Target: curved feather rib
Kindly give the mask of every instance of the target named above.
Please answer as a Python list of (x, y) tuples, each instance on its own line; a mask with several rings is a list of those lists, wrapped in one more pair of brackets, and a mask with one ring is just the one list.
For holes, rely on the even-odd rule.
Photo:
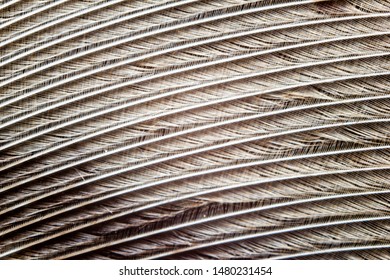
[[(100, 43), (96, 48), (88, 48), (81, 52), (75, 52), (75, 50), (69, 51), (76, 54), (70, 55), (63, 59), (59, 59), (55, 60), (53, 65), (78, 58), (99, 51), (125, 43), (151, 36), (199, 24), (223, 19), (234, 16), (238, 16), (261, 11), (304, 4), (312, 2), (309, 0), (304, 0), (306, 1), (301, 1), (276, 5), (247, 9), (240, 9), (222, 13), (217, 13), (214, 16), (198, 19), (198, 16), (194, 16), (185, 20), (182, 19), (168, 24), (165, 26), (158, 25), (153, 27), (150, 31), (138, 32), (137, 35), (132, 36), (128, 36), (114, 40), (108, 40), (108, 42)], [(177, 6), (182, 6), (182, 5), (198, 1), (199, 0), (182, 0), (182, 1), (161, 7), (152, 9), (156, 11), (163, 10)], [(8, 58), (0, 58), (0, 61), (5, 60), (0, 63), (0, 67), (1, 67), (9, 63), (24, 57), (32, 51), (28, 51), (14, 57)], [(152, 13), (153, 12), (148, 10), (142, 13), (133, 15), (125, 20)], [(47, 48), (42, 46), (34, 49), (32, 53), (42, 49)], [(102, 28), (100, 25), (99, 28), (94, 27), (88, 33), (96, 30)], [(71, 38), (80, 36), (82, 34), (74, 33)], [(57, 44), (57, 40), (55, 40), (48, 44)], [(243, 5), (236, 5), (235, 8), (241, 7)], [(109, 22), (109, 26), (115, 23), (113, 22)], [(213, 12), (217, 12), (215, 9)], [(0, 101), (0, 107), (2, 102)], [(65, 40), (72, 39), (70, 38)]]
[[(145, 60), (156, 56), (205, 44), (254, 34), (259, 33), (298, 27), (322, 24), (335, 22), (335, 19), (329, 19), (310, 22), (284, 25), (257, 30), (253, 30), (236, 33), (234, 34), (205, 40), (188, 44), (180, 45), (171, 49), (172, 48), (163, 49), (159, 51), (150, 53), (132, 58), (129, 60), (121, 61), (116, 64), (112, 64), (71, 77), (59, 80), (58, 82), (50, 83), (50, 87), (46, 88), (39, 88), (31, 93), (32, 95), (41, 93), (46, 90), (52, 89), (59, 86), (105, 70), (115, 68), (130, 63)], [(205, 64), (201, 64), (197, 66), (187, 67), (183, 67), (183, 72), (185, 72), (204, 67), (208, 67), (257, 56), (268, 54), (310, 46), (312, 45), (302, 44), (296, 44), (298, 45), (289, 46), (268, 50), (264, 50), (244, 55), (238, 55), (231, 58), (219, 60), (214, 60)], [(51, 104), (49, 106), (45, 105), (40, 106), (41, 108), (37, 110), (33, 110), (29, 113), (24, 113), (20, 115), (12, 115), (2, 121), (4, 122), (0, 125), (0, 129), (10, 126), (34, 116), (38, 115), (71, 103), (75, 102), (80, 100), (75, 98), (71, 99), (67, 98), (67, 102), (65, 104), (62, 102)], [(360, 17), (354, 16), (356, 17), (337, 18), (336, 22), (343, 21), (348, 21), (352, 19), (362, 19), (382, 17), (386, 17), (390, 14), (376, 14)], [(321, 42), (315, 41), (313, 45), (322, 44), (330, 41)], [(162, 77), (172, 75), (172, 72), (168, 72)], [(133, 83), (144, 82), (145, 80), (137, 81), (137, 78)], [(147, 80), (156, 79), (152, 76), (145, 79)], [(377, 36), (374, 34), (369, 34), (369, 36)], [(363, 36), (358, 39), (367, 38)], [(156, 78), (161, 78), (159, 75)]]
[[(377, 96), (354, 98), (343, 100), (326, 102), (300, 106), (258, 114), (254, 114), (249, 116), (240, 117), (210, 124), (182, 131), (167, 135), (163, 137), (139, 142), (137, 144), (129, 146), (125, 146), (118, 149), (104, 151), (104, 154), (95, 154), (92, 160), (108, 156), (133, 148), (149, 144), (192, 133), (227, 125), (250, 120), (254, 120), (263, 117), (268, 117), (280, 114), (285, 114), (299, 111), (325, 107), (330, 106), (335, 106), (360, 102), (379, 100), (384, 100), (390, 97), (387, 95), (381, 95)], [(5, 170), (32, 159), (36, 158), (40, 154), (34, 154), (34, 156), (22, 158), (21, 160), (15, 161), (1, 167), (0, 171)], [(132, 125), (145, 121), (145, 119), (135, 121), (127, 124)], [(166, 116), (165, 112), (164, 114), (154, 115), (158, 117)], [(247, 141), (255, 141), (254, 138), (246, 138), (251, 140)], [(239, 142), (231, 141), (235, 144), (245, 142)], [(187, 108), (185, 109), (189, 110), (191, 109)], [(146, 120), (150, 120), (148, 117)]]
[[(92, 245), (91, 247), (87, 247), (80, 250), (71, 251), (64, 254), (60, 254), (55, 256), (56, 259), (64, 259), (74, 257), (83, 254), (113, 246), (140, 239), (172, 231), (179, 230), (184, 228), (197, 226), (206, 223), (215, 222), (219, 220), (227, 219), (254, 213), (255, 212), (270, 210), (275, 210), (282, 207), (292, 206), (302, 204), (307, 204), (315, 202), (321, 202), (329, 200), (335, 200), (345, 198), (364, 196), (383, 194), (389, 194), (390, 191), (373, 191), (375, 192), (352, 193), (323, 197), (317, 197), (274, 204), (253, 208), (243, 210), (235, 212), (231, 212), (216, 216), (209, 217), (176, 225), (169, 227), (151, 231), (133, 236)], [(385, 218), (381, 217), (379, 219), (375, 218), (372, 220), (390, 219), (390, 215)], [(268, 234), (278, 234), (269, 232)]]
[[(112, 192), (107, 195), (99, 196), (90, 200), (86, 200), (81, 203), (67, 207), (54, 212), (50, 212), (46, 215), (40, 214), (38, 218), (34, 222), (49, 218), (59, 214), (85, 206), (89, 204), (115, 197), (119, 195), (128, 194), (135, 191), (153, 187), (185, 179), (192, 178), (195, 176), (199, 176), (243, 168), (246, 167), (291, 161), (321, 157), (322, 156), (332, 156), (349, 153), (353, 153), (389, 149), (390, 146), (384, 146), (380, 147), (372, 147), (356, 149), (336, 151), (297, 156), (267, 160), (257, 161), (229, 166), (224, 166), (212, 169), (204, 170), (169, 178), (132, 188), (125, 188)], [(350, 172), (357, 171), (365, 171), (382, 170), (385, 166), (378, 167), (360, 168), (353, 170), (324, 171), (313, 174), (309, 174), (279, 178), (271, 178), (262, 182), (263, 183), (269, 183), (284, 180), (288, 180), (300, 178), (317, 176)], [(81, 224), (81, 229), (93, 225), (129, 214), (125, 211), (100, 219), (96, 219), (91, 222)], [(35, 245), (53, 238), (57, 237), (75, 230), (80, 229), (73, 224), (72, 229), (68, 229), (58, 232), (49, 238), (48, 236), (42, 240), (31, 243), (29, 246)], [(23, 222), (18, 226), (13, 225), (12, 227), (5, 231), (3, 231), (3, 234), (13, 232), (11, 231), (33, 224), (32, 218), (29, 222)], [(87, 180), (82, 182), (91, 183)], [(129, 211), (132, 213), (133, 209)]]
[[(178, 28), (195, 25), (200, 23), (218, 20), (222, 18), (226, 18), (232, 16), (232, 14), (223, 14), (208, 18), (200, 19), (197, 21), (189, 22), (185, 22), (179, 27), (175, 25), (169, 26), (165, 29), (163, 28), (150, 31), (152, 32), (143, 33), (134, 37), (126, 38), (126, 40), (133, 40), (143, 38), (161, 33), (167, 32), (167, 30), (175, 30)], [(59, 82), (50, 84), (44, 87), (41, 87), (35, 90), (31, 91), (26, 94), (18, 95), (14, 98), (5, 99), (4, 103), (0, 104), (0, 107), (9, 105), (13, 103), (34, 95), (48, 90), (58, 86), (72, 80), (60, 80)], [(112, 87), (108, 87), (105, 91), (116, 89), (136, 83), (143, 81), (147, 81), (154, 78), (153, 77), (149, 77), (137, 79), (133, 81), (129, 81), (125, 83), (121, 83), (119, 87), (116, 84)], [(253, 13), (257, 10), (264, 10), (276, 8), (267, 6), (265, 7), (261, 7), (256, 9), (242, 10), (233, 13), (235, 16), (247, 13)], [(174, 74), (181, 73), (181, 71), (177, 70), (175, 71), (170, 71), (164, 76), (169, 76)], [(208, 67), (207, 64), (202, 66), (187, 68), (182, 71), (189, 71), (193, 68), (198, 69), (201, 67)], [(80, 98), (73, 98), (68, 100), (68, 104), (70, 102), (74, 102)], [(56, 63), (63, 63), (63, 60), (56, 60)], [(156, 75), (155, 78), (160, 78), (165, 75)], [(85, 53), (76, 53), (77, 57), (78, 56)], [(78, 96), (84, 98), (88, 96), (82, 95)], [(217, 64), (215, 63), (211, 62), (208, 64), (212, 65)], [(236, 57), (235, 56), (234, 60), (242, 58)], [(104, 49), (109, 46), (103, 45)], [(116, 40), (114, 44), (117, 44)], [(92, 51), (96, 51), (93, 48)], [(226, 61), (220, 63), (226, 63)], [(302, 4), (303, 2), (299, 3)], [(65, 58), (68, 59), (69, 57)]]
[[(181, 68), (146, 76), (142, 76), (134, 79), (127, 80), (105, 87), (87, 91), (87, 93), (79, 93), (75, 96), (67, 97), (65, 101), (52, 104), (49, 106), (36, 111), (40, 113), (45, 112), (44, 108), (50, 110), (90, 97), (100, 95), (107, 92), (143, 82), (150, 81), (155, 79), (167, 77), (172, 75), (179, 74), (203, 68), (254, 57), (255, 56), (263, 55), (278, 52), (300, 48), (345, 40), (359, 39), (389, 34), (389, 32), (371, 32), (373, 33), (341, 37), (334, 38), (300, 44), (293, 45), (257, 52), (236, 56), (230, 57), (215, 61), (211, 61), (201, 64), (192, 65), (184, 68)], [(56, 87), (56, 83), (39, 88), (30, 92), (25, 95), (20, 95), (15, 99), (24, 99), (24, 97), (28, 97)], [(12, 121), (1, 126), (2, 128), (14, 123)], [(12, 98), (9, 102), (13, 103)], [(6, 102), (4, 106), (9, 104)]]
[(8, 21), (1, 23), (0, 24), (0, 29), (2, 29), (14, 24), (20, 21), (36, 15), (54, 7), (61, 5), (67, 2), (69, 0), (60, 0), (56, 1), (52, 1), (52, 3), (46, 5), (42, 5), (42, 6), (32, 10), (20, 16)]
[[(322, 83), (330, 83), (338, 81), (341, 81), (349, 79), (355, 79), (363, 76), (364, 77), (382, 76), (388, 72), (384, 73), (381, 73), (365, 75), (349, 76), (344, 76), (327, 80), (312, 81), (296, 85), (289, 86), (276, 89), (270, 90), (266, 93), (276, 92), (284, 90), (292, 89), (297, 88), (304, 86), (315, 85)], [(57, 172), (56, 168), (51, 170), (44, 173), (46, 175), (31, 176), (24, 180), (21, 180), (17, 182), (0, 188), (0, 192), (3, 192), (9, 190), (26, 183), (38, 179), (43, 177), (41, 176), (47, 176), (47, 175), (56, 173)], [(257, 95), (258, 93), (257, 92), (253, 95)], [(92, 136), (92, 133), (87, 136)], [(218, 104), (220, 100), (217, 100)], [(171, 113), (172, 112), (168, 112), (167, 114)], [(109, 128), (112, 129), (112, 127)], [(354, 123), (356, 122), (351, 122)], [(126, 125), (128, 124), (127, 122)]]
[[(175, 255), (179, 253), (187, 252), (199, 249), (202, 249), (223, 244), (234, 242), (239, 242), (245, 240), (264, 237), (272, 235), (287, 233), (312, 229), (329, 227), (333, 226), (342, 225), (346, 225), (352, 223), (358, 223), (388, 220), (390, 219), (390, 216), (384, 216), (382, 217), (376, 217), (355, 219), (343, 221), (330, 222), (311, 225), (307, 225), (293, 228), (290, 228), (262, 233), (243, 236), (223, 240), (191, 247), (192, 248), (178, 249), (173, 252), (169, 252), (151, 256), (143, 259), (159, 259), (170, 256)], [(377, 247), (373, 246), (361, 247), (356, 248), (383, 248), (383, 245), (378, 245)], [(334, 251), (330, 250), (324, 250), (324, 252), (335, 252), (343, 250), (339, 248)], [(290, 256), (293, 257), (303, 256), (305, 254), (298, 254)], [(272, 259), (285, 259), (282, 257), (280, 258), (269, 258)], [(310, 255), (310, 253), (307, 253), (306, 256)]]
[[(142, 164), (133, 166), (127, 171), (130, 171), (160, 163), (205, 152), (225, 148), (230, 146), (254, 141), (258, 141), (298, 133), (347, 126), (351, 126), (357, 124), (370, 124), (380, 122), (390, 122), (388, 119), (383, 119), (379, 120), (357, 121), (354, 122), (329, 124), (320, 126), (301, 128), (265, 135), (258, 136), (231, 141), (185, 152), (162, 158), (158, 158)], [(74, 167), (80, 164), (106, 156), (108, 153), (113, 154), (125, 150), (153, 143), (189, 133), (187, 130), (185, 133), (177, 133), (174, 135), (169, 135), (161, 139), (153, 139), (140, 143), (138, 143), (118, 149), (102, 154), (95, 155), (95, 156), (86, 158), (80, 161), (74, 162), (64, 166), (61, 166), (61, 169), (54, 170), (53, 173), (66, 169)], [(0, 211), (0, 215), (4, 214), (8, 212), (50, 196), (69, 189), (68, 188), (62, 189), (61, 188), (56, 190), (53, 192), (48, 192), (44, 193), (40, 196), (34, 195), (32, 199), (25, 199), (19, 204), (15, 204), (10, 208), (2, 208)], [(33, 181), (48, 175), (52, 171), (49, 171), (33, 178), (29, 177), (24, 183)], [(372, 147), (370, 149), (376, 149), (379, 147)], [(359, 151), (353, 149), (349, 151)], [(195, 132), (198, 128), (191, 131)], [(246, 119), (252, 119), (251, 117)], [(232, 121), (228, 122), (232, 124)], [(388, 148), (386, 146), (382, 148)]]
[[(169, 199), (162, 202), (159, 202), (133, 209), (127, 210), (112, 214), (100, 217), (96, 217), (93, 221), (86, 223), (83, 222), (79, 223), (75, 223), (69, 228), (63, 229), (38, 239), (21, 244), (19, 247), (6, 252), (0, 253), (0, 259), (25, 249), (76, 231), (105, 222), (138, 212), (150, 209), (163, 205), (203, 195), (210, 194), (233, 189), (250, 186), (256, 184), (263, 184), (283, 181), (297, 179), (317, 177), (327, 175), (343, 174), (369, 171), (367, 172), (389, 169), (390, 167), (369, 167), (367, 168), (363, 168), (344, 170), (340, 170), (329, 172), (318, 172), (314, 174), (302, 174), (281, 178), (271, 178), (267, 180), (262, 180), (257, 182), (253, 182), (230, 186), (226, 186), (209, 190), (198, 192), (183, 196)], [(49, 213), (22, 223), (23, 224), (14, 225), (10, 228), (4, 230), (0, 233), (3, 235), (13, 232), (13, 231), (54, 216), (53, 214), (60, 214), (64, 212), (76, 209), (85, 205), (86, 204), (78, 204), (69, 209), (69, 207), (65, 208), (59, 213)]]
[[(268, 32), (299, 27), (306, 27), (314, 25), (363, 19), (370, 19), (375, 18), (388, 17), (390, 13), (378, 13), (376, 14), (370, 14), (366, 15), (332, 18), (321, 20), (314, 20), (306, 22), (297, 22), (297, 23), (273, 26), (260, 29), (250, 30), (246, 30), (231, 34), (223, 34), (222, 36), (218, 36), (184, 44), (180, 43), (172, 47), (165, 48), (161, 48), (155, 51), (149, 52), (145, 54), (135, 55), (132, 57), (112, 64), (108, 64), (104, 66), (87, 71), (80, 74), (73, 75), (68, 73), (60, 77), (56, 77), (55, 79), (60, 79), (60, 82), (51, 83), (52, 88), (81, 79), (85, 77), (115, 68), (128, 64), (140, 61), (161, 55), (166, 54), (185, 49), (206, 44), (213, 43), (240, 37), (264, 32)], [(40, 72), (55, 65), (47, 64), (43, 67), (35, 68), (31, 71), (23, 71), (21, 74), (6, 80), (0, 83), (0, 87), (5, 86), (21, 79)], [(134, 40), (138, 40), (138, 37), (134, 37)], [(146, 36), (143, 33), (142, 36)]]
[[(46, 44), (38, 44), (31, 49), (23, 49), (14, 54), (7, 55), (0, 58), (0, 67), (4, 67), (8, 64), (32, 54), (58, 44), (87, 34), (92, 32), (96, 32), (101, 29), (117, 24), (121, 22), (133, 19), (165, 10), (170, 8), (177, 7), (187, 4), (196, 2), (199, 0), (180, 0), (182, 1), (172, 0), (174, 1), (151, 7), (148, 9), (143, 9), (132, 12), (124, 16), (106, 21), (99, 25), (92, 24), (89, 28), (84, 29), (84, 28), (77, 32), (69, 34), (63, 37), (61, 36), (57, 39), (48, 41)], [(53, 66), (77, 58), (112, 47), (113, 47), (127, 41), (125, 37), (125, 39), (118, 40), (119, 43), (115, 44), (117, 41), (111, 42), (113, 40), (108, 40), (108, 43), (98, 44), (97, 48), (80, 48), (82, 50), (74, 49), (67, 53), (71, 54), (75, 55), (69, 55), (65, 58), (61, 59), (53, 59)], [(127, 39), (131, 41), (132, 36)], [(0, 108), (1, 106), (1, 100), (0, 101)]]
[[(34, 46), (26, 47), (22, 49), (16, 51), (10, 54), (0, 57), (0, 66), (4, 66), (8, 64), (26, 57), (27, 56), (61, 43), (71, 40), (84, 35), (84, 36), (92, 32), (96, 32), (101, 29), (109, 27), (113, 25), (121, 23), (125, 21), (130, 20), (157, 12), (166, 10), (167, 9), (184, 5), (196, 2), (200, 0), (182, 0), (181, 3), (177, 4), (177, 0), (168, 1), (158, 5), (154, 5), (151, 7), (138, 9), (120, 16), (103, 20), (96, 23), (85, 26), (83, 26), (74, 33), (70, 32), (60, 34), (40, 42)], [(78, 50), (78, 49), (68, 52), (72, 53)]]
[(278, 260), (286, 259), (301, 258), (322, 254), (336, 253), (352, 251), (366, 250), (381, 249), (388, 249), (390, 248), (390, 244), (383, 244), (379, 245), (361, 246), (337, 248), (330, 249), (318, 251), (305, 252), (278, 257), (272, 258), (270, 258), (275, 260), (280, 259)]
[(22, 0), (10, 0), (12, 1), (8, 1), (8, 2), (3, 4), (0, 6), (0, 10), (4, 9), (21, 1)]
[[(38, 198), (36, 197), (35, 197), (36, 200)], [(30, 200), (30, 202), (31, 202), (31, 201)], [(34, 198), (33, 198), (33, 199), (34, 199)]]
[[(51, 132), (69, 125), (77, 123), (84, 120), (99, 116), (128, 107), (127, 102), (117, 107), (111, 107), (106, 110), (100, 110), (91, 115), (86, 115), (82, 118), (68, 119), (68, 121), (64, 123), (60, 123), (60, 125), (51, 127), (47, 129), (36, 134), (31, 134), (25, 138), (20, 138), (1, 147), (1, 149), (6, 149), (16, 145), (32, 139), (40, 135)], [(287, 67), (280, 69), (266, 71), (254, 74), (257, 76), (276, 73), (297, 69), (301, 69), (307, 67), (328, 64), (345, 61), (349, 61), (357, 59), (371, 58), (388, 55), (388, 53), (384, 53), (380, 54), (373, 54), (365, 55), (354, 57), (354, 56), (343, 58), (329, 60), (316, 62), (312, 62), (295, 66)], [(128, 126), (138, 123), (141, 121), (148, 121), (162, 116), (171, 115), (188, 110), (196, 109), (214, 104), (218, 104), (227, 101), (225, 100), (232, 101), (231, 97), (227, 97), (229, 98), (224, 98), (214, 101), (207, 102), (179, 109), (180, 110), (173, 110), (167, 113), (159, 114), (155, 115), (151, 117), (133, 121), (127, 122)], [(148, 101), (155, 100), (161, 98), (161, 96), (152, 96), (146, 100), (142, 99), (134, 102), (132, 105), (136, 105), (141, 104)], [(242, 98), (242, 96), (237, 96), (233, 98), (235, 99)], [(207, 84), (202, 84), (202, 88), (208, 86)], [(0, 170), (3, 170), (8, 167), (2, 167)], [(24, 157), (23, 162), (24, 162), (28, 159)], [(168, 96), (173, 92), (168, 92)], [(238, 78), (243, 79), (243, 76)], [(32, 156), (35, 157), (36, 155)]]
[[(211, 85), (215, 85), (216, 82), (217, 84), (221, 82), (226, 82), (222, 80), (223, 81), (215, 81), (212, 83), (211, 84)], [(56, 107), (64, 105), (65, 104), (55, 104), (54, 106)], [(80, 98), (75, 99), (77, 100), (73, 99), (72, 98), (72, 102), (74, 100), (76, 101)], [(209, 86), (209, 83), (208, 83), (206, 84), (205, 85), (205, 86)], [(131, 106), (131, 104), (128, 105)], [(51, 109), (53, 108), (48, 108)], [(244, 77), (246, 77), (245, 75)], [(165, 94), (164, 96), (166, 96)], [(137, 102), (136, 103), (137, 105)]]
[[(204, 88), (219, 85), (230, 82), (237, 81), (254, 77), (258, 76), (262, 73), (258, 74), (254, 73), (255, 74), (250, 74), (226, 78), (228, 79), (215, 80), (186, 88), (177, 90), (169, 91), (163, 94), (150, 97), (134, 101), (130, 101), (129, 103), (125, 103), (120, 109), (126, 108), (137, 105), (154, 100), (156, 100), (170, 96)], [(118, 85), (114, 85), (114, 87), (105, 88), (101, 90), (95, 91), (86, 95), (80, 94), (79, 96), (69, 100), (67, 98), (64, 102), (56, 103), (52, 106), (48, 106), (42, 110), (50, 109), (51, 110), (65, 105), (71, 102), (75, 102), (81, 99), (85, 98), (106, 92), (109, 90), (117, 89)], [(22, 139), (21, 140), (14, 142), (9, 143), (0, 147), (0, 151), (6, 149), (21, 143)], [(124, 84), (119, 84), (119, 89), (120, 88), (129, 85), (129, 81)], [(35, 137), (36, 134), (31, 134), (28, 139), (29, 140)], [(282, 49), (283, 50), (294, 49), (289, 46)], [(358, 36), (361, 37), (366, 38), (366, 35), (362, 36)], [(130, 80), (130, 84), (134, 83)], [(37, 133), (37, 135), (41, 135), (41, 133)], [(313, 45), (317, 45), (315, 42)], [(330, 41), (333, 42), (333, 39)]]
[[(41, 23), (40, 24), (24, 30), (16, 34), (13, 34), (13, 36), (6, 39), (7, 40), (0, 41), (0, 48), (4, 47), (10, 44), (23, 38), (37, 33), (54, 26), (65, 22), (70, 20), (104, 8), (123, 2), (125, 0), (112, 0), (108, 2), (103, 1), (91, 6), (73, 12), (65, 15), (60, 16), (54, 19)], [(3, 86), (0, 82), (0, 87)]]

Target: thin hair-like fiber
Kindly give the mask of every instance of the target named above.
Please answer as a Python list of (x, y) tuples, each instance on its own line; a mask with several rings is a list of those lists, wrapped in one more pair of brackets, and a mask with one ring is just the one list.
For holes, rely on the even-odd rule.
[(0, 258), (7, 259), (390, 259), (390, 200), (390, 98), (390, 1), (386, 0), (126, 0), (74, 1), (12, 0), (0, 4)]

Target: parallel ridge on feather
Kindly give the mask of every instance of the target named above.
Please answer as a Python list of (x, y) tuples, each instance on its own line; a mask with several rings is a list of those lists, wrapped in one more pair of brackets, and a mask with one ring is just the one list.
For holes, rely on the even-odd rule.
[(389, 222), (390, 187), (388, 181), (390, 169), (390, 34), (389, 30), (390, 0), (249, 0), (218, 0), (52, 1), (6, 1), (0, 9), (0, 258), (11, 259), (388, 259), (390, 255)]

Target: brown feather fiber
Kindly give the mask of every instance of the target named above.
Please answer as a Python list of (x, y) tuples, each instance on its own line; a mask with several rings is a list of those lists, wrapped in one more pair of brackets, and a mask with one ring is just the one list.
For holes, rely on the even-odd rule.
[(390, 58), (390, 0), (384, 0), (105, 0), (57, 1), (27, 0), (23, 1), (3, 1), (0, 5), (0, 258), (5, 259), (390, 259)]

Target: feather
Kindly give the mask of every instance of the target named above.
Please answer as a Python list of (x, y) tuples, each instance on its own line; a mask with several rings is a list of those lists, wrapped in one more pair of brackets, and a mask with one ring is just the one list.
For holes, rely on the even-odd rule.
[(7, 1), (1, 6), (0, 84), (0, 258), (12, 259), (389, 259), (388, 241), (390, 192), (387, 178), (390, 167), (390, 119), (389, 115), (390, 65), (389, 1), (240, 0), (212, 1), (195, 0), (101, 1)]

